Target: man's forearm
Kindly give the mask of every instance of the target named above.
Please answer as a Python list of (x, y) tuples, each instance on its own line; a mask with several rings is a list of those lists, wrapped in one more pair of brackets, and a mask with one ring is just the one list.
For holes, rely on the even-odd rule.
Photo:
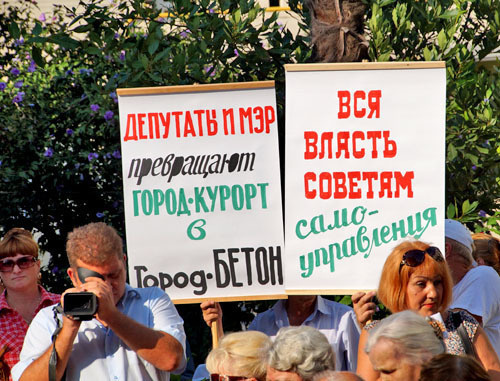
[(159, 369), (166, 371), (173, 371), (179, 367), (183, 358), (183, 348), (180, 342), (174, 337), (165, 332), (149, 328), (139, 323), (120, 312), (119, 312), (106, 322), (115, 334), (126, 344), (142, 358), (150, 363)]
[[(57, 355), (56, 376), (57, 381), (61, 380), (68, 363), (74, 341), (78, 331), (64, 326), (55, 340), (55, 346)], [(48, 349), (37, 359), (28, 366), (20, 377), (20, 381), (49, 381), (49, 361), (53, 347), (52, 342)]]

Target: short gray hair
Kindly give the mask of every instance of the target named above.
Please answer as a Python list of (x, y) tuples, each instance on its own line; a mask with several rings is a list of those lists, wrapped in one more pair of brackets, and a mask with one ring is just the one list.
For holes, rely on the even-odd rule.
[(365, 352), (369, 354), (375, 344), (381, 339), (386, 339), (400, 346), (403, 355), (408, 363), (418, 365), (423, 363), (435, 355), (445, 352), (445, 345), (436, 335), (435, 331), (425, 319), (413, 311), (406, 310), (395, 314), (384, 319), (370, 331), (365, 350)]
[(267, 358), (268, 366), (279, 371), (287, 371), (296, 373), (304, 380), (311, 380), (315, 374), (328, 369), (335, 370), (335, 356), (332, 348), (325, 335), (313, 327), (305, 326), (298, 326), (296, 327), (284, 327), (280, 329), (269, 351)]
[[(473, 252), (468, 247), (453, 239), (448, 237), (445, 237), (445, 242), (450, 244), (452, 246), (452, 250), (454, 254), (459, 256), (464, 259), (467, 266), (471, 266), (474, 261)], [(475, 250), (475, 246), (476, 245), (472, 244), (472, 250)]]
[(346, 371), (342, 371), (326, 370), (315, 375), (312, 381), (364, 381), (361, 377), (354, 373)]

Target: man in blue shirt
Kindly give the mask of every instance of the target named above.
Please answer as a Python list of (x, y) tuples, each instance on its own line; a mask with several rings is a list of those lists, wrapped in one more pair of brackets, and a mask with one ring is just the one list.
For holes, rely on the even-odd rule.
[[(336, 358), (336, 369), (352, 371), (356, 370), (358, 345), (360, 332), (353, 309), (345, 305), (314, 295), (290, 295), (287, 300), (280, 300), (270, 309), (257, 315), (247, 329), (255, 330), (265, 333), (273, 339), (277, 334), (280, 328), (291, 326), (309, 326), (317, 329), (324, 334), (334, 351)], [(219, 304), (212, 301), (205, 301), (201, 305), (204, 320), (209, 326), (213, 323), (218, 324), (218, 333), (223, 335), (222, 318), (222, 310)]]
[[(181, 373), (185, 365), (185, 335), (182, 321), (169, 297), (158, 288), (135, 289), (126, 284), (126, 268), (121, 239), (113, 228), (103, 223), (92, 223), (76, 229), (69, 234), (66, 248), (70, 265), (68, 273), (75, 287), (64, 292), (92, 292), (97, 296), (98, 308), (94, 319), (82, 322), (65, 315), (57, 317), (62, 321), (62, 328), (53, 343), (52, 336), (58, 325), (52, 306), (41, 310), (34, 319), (27, 333), (19, 363), (12, 370), (13, 380), (49, 380), (49, 361), (54, 349), (58, 360), (53, 368), (56, 381), (61, 380), (65, 373), (66, 380), (169, 380), (169, 372)], [(85, 268), (101, 274), (103, 280), (96, 276), (87, 278), (82, 283), (77, 272), (77, 268)]]

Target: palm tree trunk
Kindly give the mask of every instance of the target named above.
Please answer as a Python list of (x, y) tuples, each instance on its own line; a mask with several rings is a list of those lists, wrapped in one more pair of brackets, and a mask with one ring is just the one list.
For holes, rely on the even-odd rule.
[(345, 1), (341, 0), (306, 0), (306, 3), (311, 13), (311, 32), (312, 42), (314, 46), (314, 61), (319, 62), (353, 62), (360, 61), (367, 58), (367, 54), (368, 44), (363, 35), (364, 17), (366, 9), (366, 5), (362, 1), (350, 0)]

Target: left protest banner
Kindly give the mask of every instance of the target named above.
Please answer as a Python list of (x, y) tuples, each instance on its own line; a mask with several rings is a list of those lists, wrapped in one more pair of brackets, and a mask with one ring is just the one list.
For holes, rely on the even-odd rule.
[(210, 298), (221, 300), (263, 299), (282, 297), (284, 293), (282, 256), (283, 248), (283, 231), (276, 106), (273, 81), (260, 82), (125, 89), (117, 89), (119, 104), (127, 246), (130, 284), (137, 287), (157, 286), (165, 290), (176, 303), (191, 303)]

